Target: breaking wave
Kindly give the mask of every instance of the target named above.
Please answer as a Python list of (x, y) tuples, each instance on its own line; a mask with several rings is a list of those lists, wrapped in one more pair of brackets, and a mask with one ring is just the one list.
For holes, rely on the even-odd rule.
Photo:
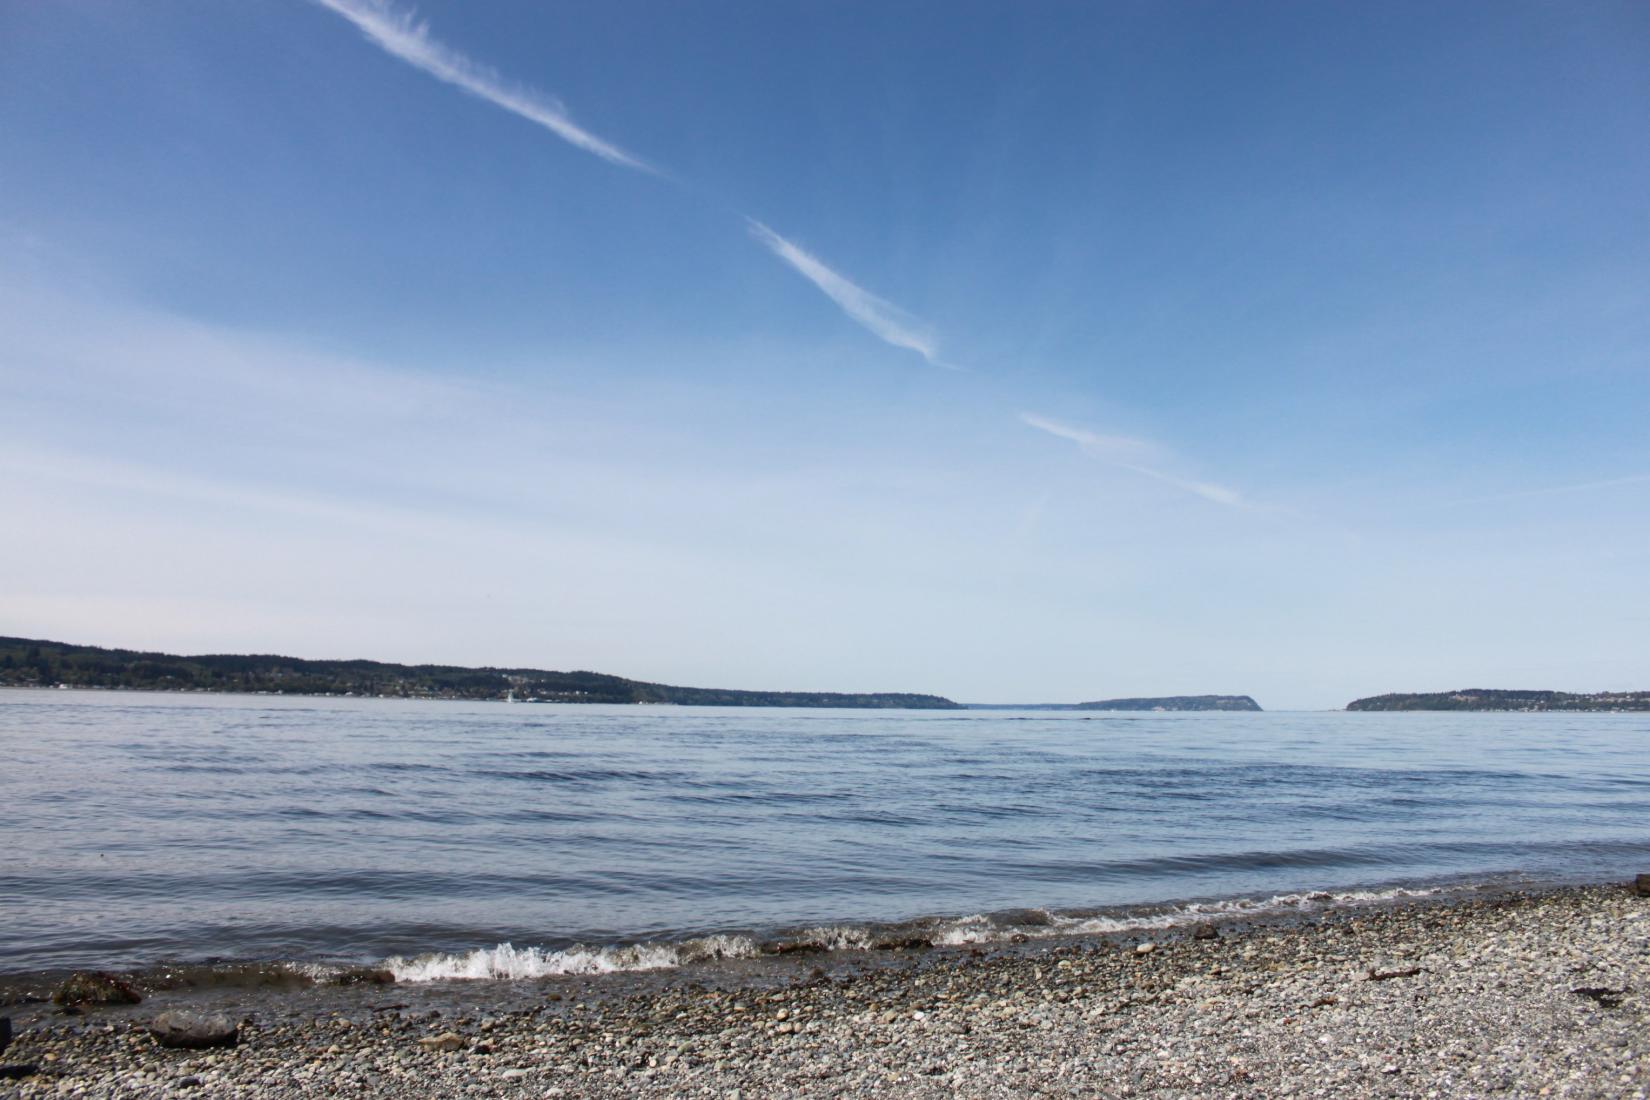
[(742, 936), (713, 936), (679, 942), (592, 947), (580, 945), (554, 951), (536, 947), (518, 948), (508, 943), (458, 954), (433, 953), (410, 958), (392, 957), (383, 965), (400, 982), (478, 979), (516, 980), (568, 975), (592, 975), (626, 971), (666, 969), (695, 962), (754, 957), (762, 953), (755, 940)]
[(1035, 939), (1082, 936), (1108, 936), (1174, 930), (1198, 924), (1326, 912), (1330, 910), (1384, 905), (1461, 893), (1473, 884), (1276, 894), (1265, 898), (1239, 898), (1095, 912), (1024, 909), (884, 924), (854, 924), (809, 926), (768, 940), (744, 934), (720, 934), (677, 941), (599, 946), (577, 945), (565, 948), (517, 947), (509, 943), (458, 953), (436, 953), (387, 959), (382, 965), (399, 983), (462, 980), (516, 980), (668, 969), (697, 963), (808, 953), (891, 950), (1022, 943)]

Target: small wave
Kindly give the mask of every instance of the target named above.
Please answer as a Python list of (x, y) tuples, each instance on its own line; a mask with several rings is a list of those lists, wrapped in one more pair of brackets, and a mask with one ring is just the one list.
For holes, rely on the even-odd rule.
[(762, 951), (750, 937), (718, 935), (680, 942), (591, 947), (580, 945), (554, 951), (536, 947), (519, 948), (507, 943), (490, 948), (455, 954), (435, 953), (410, 958), (392, 957), (383, 964), (400, 983), (479, 979), (516, 980), (569, 975), (589, 975), (628, 971), (665, 969), (696, 962), (755, 957)]
[(1083, 935), (1109, 935), (1172, 929), (1200, 923), (1210, 923), (1235, 917), (1254, 917), (1297, 912), (1310, 912), (1431, 897), (1445, 892), (1446, 887), (1424, 888), (1397, 887), (1380, 890), (1356, 890), (1279, 894), (1264, 899), (1244, 898), (1178, 904), (1158, 911), (1083, 915), (1046, 912), (1046, 921), (1005, 925), (984, 914), (963, 918), (938, 931), (933, 941), (936, 945), (959, 946), (1012, 939)]
[(1161, 908), (1095, 913), (1074, 913), (1040, 909), (1023, 909), (886, 924), (813, 925), (767, 941), (740, 934), (718, 934), (680, 941), (552, 949), (503, 945), (461, 953), (439, 953), (387, 959), (382, 966), (400, 982), (463, 980), (516, 980), (662, 969), (726, 959), (747, 959), (804, 952), (870, 951), (917, 947), (956, 947), (1086, 935), (1112, 935), (1171, 930), (1196, 924), (1416, 900), (1461, 890), (1464, 885), (1306, 892), (1175, 904)]

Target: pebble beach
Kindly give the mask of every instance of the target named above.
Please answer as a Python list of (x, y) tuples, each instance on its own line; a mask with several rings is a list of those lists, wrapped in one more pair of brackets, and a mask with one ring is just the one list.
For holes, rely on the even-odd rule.
[(1650, 899), (1623, 885), (1599, 885), (1329, 913), (1288, 925), (1233, 922), (1169, 938), (1123, 937), (988, 948), (905, 951), (862, 968), (837, 960), (763, 981), (710, 985), (687, 974), (638, 993), (603, 992), (599, 978), (582, 985), (546, 983), (536, 1003), (478, 1013), (474, 984), (460, 1007), (406, 1009), (390, 986), (294, 1019), (247, 1002), (231, 1048), (167, 1050), (153, 1038), (149, 1005), (40, 1016), (21, 1025), (3, 1061), (34, 1071), (0, 1084), (4, 1096), (399, 1097), (1021, 1097), (1487, 1096), (1645, 1098), (1650, 1086)]

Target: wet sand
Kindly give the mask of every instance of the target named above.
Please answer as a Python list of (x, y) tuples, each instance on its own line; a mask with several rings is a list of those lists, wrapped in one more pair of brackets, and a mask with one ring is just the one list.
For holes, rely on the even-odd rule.
[(1226, 924), (1214, 939), (1124, 937), (970, 949), (878, 953), (877, 959), (788, 958), (772, 966), (676, 972), (610, 982), (454, 983), (442, 990), (392, 986), (318, 992), (284, 1000), (219, 994), (181, 1007), (236, 1010), (240, 1042), (232, 1049), (191, 1051), (162, 1049), (146, 1029), (164, 998), (126, 1009), (23, 1016), (5, 1062), (35, 1064), (36, 1074), (0, 1084), (0, 1096), (376, 1097), (905, 1096), (917, 1097), (1142, 1096), (1647, 1097), (1650, 1088), (1650, 899), (1617, 884), (1322, 913), (1297, 923)]

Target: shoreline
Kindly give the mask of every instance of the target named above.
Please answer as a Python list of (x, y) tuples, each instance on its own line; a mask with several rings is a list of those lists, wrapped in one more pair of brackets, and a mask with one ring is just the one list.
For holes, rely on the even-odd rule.
[[(21, 1020), (6, 1063), (34, 1062), (37, 1074), (0, 1084), (0, 1095), (158, 1096), (197, 1086), (209, 1096), (660, 1096), (1055, 1096), (1515, 1095), (1643, 1097), (1650, 1088), (1650, 898), (1610, 884), (1506, 891), (1334, 909), (1285, 919), (1229, 920), (1210, 938), (1154, 930), (907, 951), (797, 955), (773, 965), (627, 973), (621, 979), (447, 982), (329, 989), (279, 1002), (240, 996), (239, 1046), (221, 1051), (164, 1050), (146, 1031), (159, 1003)], [(229, 1009), (235, 995), (202, 998), (200, 1008)]]
[(165, 957), (148, 961), (105, 959), (84, 952), (54, 966), (0, 971), (0, 1014), (31, 1017), (30, 1006), (44, 1006), (61, 983), (75, 973), (106, 973), (134, 986), (147, 997), (180, 1002), (217, 992), (251, 999), (263, 993), (304, 992), (323, 997), (328, 988), (381, 984), (433, 995), (480, 981), (504, 989), (546, 982), (603, 984), (621, 989), (632, 978), (720, 981), (724, 971), (751, 975), (798, 961), (866, 966), (910, 951), (1030, 948), (1101, 939), (1117, 941), (1146, 934), (1171, 939), (1198, 925), (1229, 926), (1289, 923), (1392, 906), (1427, 905), (1513, 893), (1534, 893), (1595, 884), (1589, 877), (1535, 878), (1521, 873), (1501, 872), (1341, 884), (1276, 893), (1155, 899), (1094, 907), (1014, 907), (963, 914), (800, 921), (765, 927), (707, 928), (643, 940), (562, 937), (539, 943), (453, 939), (447, 946), (425, 950), (353, 955)]

